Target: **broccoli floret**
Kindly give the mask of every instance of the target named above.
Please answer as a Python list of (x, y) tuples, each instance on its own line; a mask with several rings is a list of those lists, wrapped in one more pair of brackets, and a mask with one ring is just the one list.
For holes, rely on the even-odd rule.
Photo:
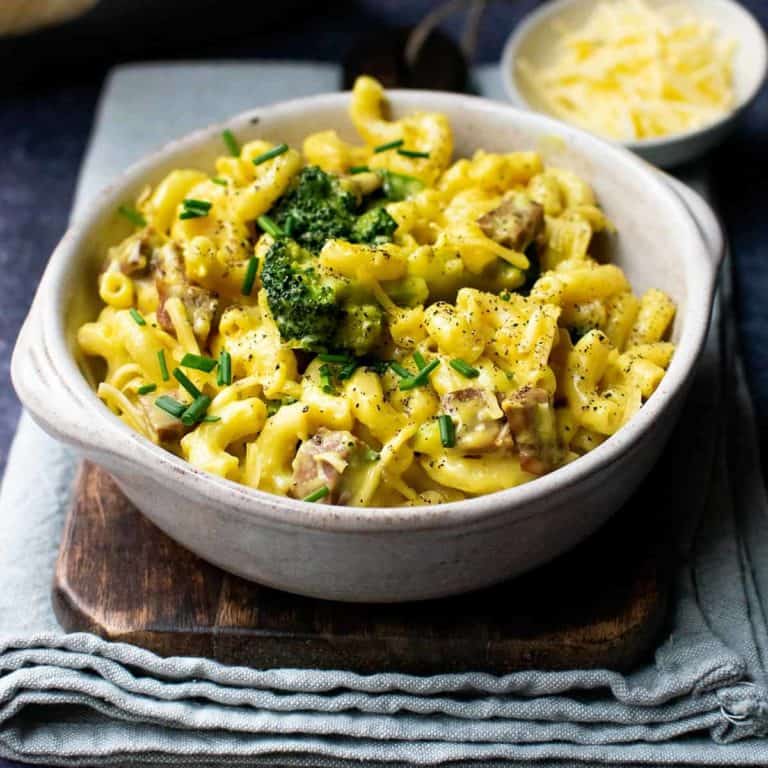
[(319, 252), (327, 240), (336, 238), (361, 243), (378, 243), (390, 241), (397, 224), (384, 209), (371, 210), (358, 217), (357, 213), (360, 200), (353, 192), (345, 188), (338, 177), (326, 173), (316, 166), (307, 166), (300, 173), (291, 188), (278, 202), (270, 214), (277, 224), (303, 247), (315, 254)]
[(336, 348), (348, 350), (358, 356), (362, 356), (371, 350), (381, 339), (383, 331), (383, 313), (379, 306), (372, 304), (364, 304), (360, 305), (349, 305), (345, 307), (343, 319), (338, 329), (335, 341)]
[(424, 184), (419, 180), (410, 176), (386, 170), (379, 171), (383, 179), (382, 190), (385, 197), (390, 201), (399, 201), (404, 200), (416, 194), (424, 189)]
[(313, 253), (317, 253), (328, 239), (338, 238), (347, 239), (354, 223), (357, 200), (352, 193), (343, 189), (338, 178), (326, 173), (316, 166), (307, 166), (301, 171), (292, 187), (278, 202), (270, 214), (279, 226), (293, 237), (299, 244)]
[(270, 309), (283, 340), (296, 340), (306, 349), (324, 348), (331, 345), (342, 318), (342, 311), (337, 302), (337, 281), (318, 272), (313, 255), (294, 241), (286, 238), (280, 238), (274, 242), (265, 255), (261, 278)]
[(376, 244), (391, 241), (392, 235), (397, 227), (397, 223), (385, 209), (380, 207), (371, 209), (362, 215), (355, 221), (350, 234), (351, 241), (359, 243)]
[(408, 276), (398, 280), (386, 282), (382, 286), (394, 303), (400, 306), (413, 307), (421, 304), (425, 304), (429, 296), (429, 288), (425, 279), (417, 276)]

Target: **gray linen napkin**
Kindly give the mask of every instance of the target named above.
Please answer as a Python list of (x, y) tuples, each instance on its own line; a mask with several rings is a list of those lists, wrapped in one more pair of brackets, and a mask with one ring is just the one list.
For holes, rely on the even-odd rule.
[[(727, 279), (699, 372), (664, 461), (674, 473), (658, 490), (671, 515), (684, 515), (676, 598), (669, 633), (648, 665), (626, 675), (603, 670), (558, 672), (527, 671), (499, 677), (478, 673), (418, 677), (397, 674), (359, 675), (343, 671), (241, 669), (194, 658), (163, 659), (133, 646), (105, 642), (87, 634), (64, 635), (56, 624), (49, 602), (50, 581), (76, 459), (24, 416), (11, 452), (0, 503), (0, 755), (30, 762), (63, 765), (151, 764), (346, 765), (354, 761), (430, 765), (453, 761), (464, 765), (533, 760), (620, 763), (768, 764), (768, 648), (765, 613), (768, 599), (768, 505), (757, 463), (751, 406), (733, 343)], [(108, 86), (81, 179), (75, 211), (119, 169), (167, 137), (274, 98), (332, 89), (337, 78), (334, 68), (287, 64), (133, 66), (116, 72)], [(476, 78), (486, 92), (499, 93), (493, 72), (485, 70)]]

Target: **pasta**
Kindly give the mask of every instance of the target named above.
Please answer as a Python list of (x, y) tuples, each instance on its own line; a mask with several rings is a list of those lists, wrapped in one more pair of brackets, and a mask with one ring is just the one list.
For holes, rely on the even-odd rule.
[(205, 471), (267, 492), (312, 501), (363, 506), (435, 504), (502, 490), (548, 473), (598, 446), (631, 418), (658, 386), (675, 350), (667, 338), (676, 310), (671, 299), (655, 288), (636, 298), (622, 270), (590, 256), (594, 238), (615, 236), (590, 187), (570, 171), (546, 166), (536, 152), (490, 153), (482, 150), (454, 162), (450, 125), (443, 115), (420, 112), (392, 122), (384, 114), (385, 95), (377, 81), (363, 77), (353, 88), (351, 117), (364, 142), (354, 146), (328, 130), (307, 137), (301, 150), (257, 140), (240, 147), (231, 133), (224, 136), (231, 153), (218, 158), (214, 173), (178, 168), (123, 211), (133, 229), (107, 253), (97, 289), (104, 306), (96, 319), (81, 326), (77, 335), (101, 400), (133, 429)]

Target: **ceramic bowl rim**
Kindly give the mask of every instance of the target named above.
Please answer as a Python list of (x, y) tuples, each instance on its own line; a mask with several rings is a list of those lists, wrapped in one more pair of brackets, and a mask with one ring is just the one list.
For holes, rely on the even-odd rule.
[[(64, 318), (66, 274), (92, 227), (107, 210), (114, 211), (125, 193), (172, 154), (189, 151), (218, 137), (222, 129), (243, 127), (256, 112), (266, 122), (270, 116), (286, 117), (311, 114), (313, 109), (331, 108), (347, 111), (349, 92), (325, 94), (286, 101), (247, 111), (171, 142), (126, 169), (113, 184), (93, 199), (88, 212), (72, 225), (54, 251), (44, 275), (27, 322), (39, 314), (40, 341), (62, 383), (82, 402), (90, 404), (88, 415), (95, 416), (111, 438), (120, 435), (120, 447), (109, 449), (145, 474), (172, 484), (179, 495), (226, 507), (246, 520), (254, 516), (278, 525), (329, 531), (365, 533), (399, 530), (446, 530), (465, 525), (491, 524), (500, 514), (521, 519), (535, 514), (536, 502), (551, 494), (560, 493), (594, 475), (653, 435), (654, 420), (664, 415), (674, 399), (684, 389), (701, 349), (711, 311), (714, 282), (720, 254), (711, 255), (688, 207), (656, 171), (629, 152), (578, 129), (537, 113), (525, 112), (509, 105), (473, 96), (426, 91), (391, 91), (386, 95), (400, 107), (441, 110), (442, 105), (460, 107), (475, 118), (490, 113), (529, 127), (543, 135), (559, 134), (578, 143), (581, 155), (607, 154), (619, 172), (642, 175), (644, 182), (654, 187), (660, 205), (670, 206), (685, 242), (678, 250), (689, 292), (682, 331), (675, 356), (660, 387), (631, 421), (595, 450), (556, 471), (520, 486), (471, 499), (431, 506), (358, 508), (312, 503), (269, 494), (202, 471), (139, 435), (101, 404), (78, 367), (66, 343)], [(59, 436), (77, 444), (79, 436), (59, 431)], [(14, 364), (14, 382), (21, 391), (20, 372)], [(80, 441), (80, 447), (99, 448)]]

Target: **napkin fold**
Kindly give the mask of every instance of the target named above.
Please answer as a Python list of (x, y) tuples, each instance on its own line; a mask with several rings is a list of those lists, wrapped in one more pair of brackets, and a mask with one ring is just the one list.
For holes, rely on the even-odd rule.
[[(359, 675), (350, 672), (288, 669), (264, 670), (225, 666), (205, 659), (159, 657), (137, 647), (107, 642), (88, 634), (63, 634), (50, 609), (50, 583), (76, 461), (67, 449), (50, 440), (25, 414), (11, 451), (0, 506), (0, 756), (52, 765), (228, 764), (341, 766), (364, 760), (377, 764), (492, 764), (502, 761), (743, 765), (768, 764), (768, 623), (768, 504), (757, 461), (751, 404), (735, 348), (730, 308), (730, 283), (726, 274), (705, 351), (679, 425), (662, 460), (671, 482), (658, 485), (659, 502), (685, 521), (678, 540), (679, 566), (669, 631), (648, 664), (626, 675), (606, 670), (526, 671), (503, 676), (473, 673), (421, 677), (398, 674)], [(254, 63), (232, 65), (129, 67), (118, 72), (109, 83), (81, 180), (76, 206), (82, 206), (109, 176), (165, 138), (232, 112), (271, 100), (275, 94), (243, 87), (243, 83), (280, 83), (280, 98), (333, 88), (337, 72), (331, 67)], [(493, 94), (495, 73), (485, 70), (476, 78)], [(171, 120), (164, 119), (170, 101), (177, 107)]]

